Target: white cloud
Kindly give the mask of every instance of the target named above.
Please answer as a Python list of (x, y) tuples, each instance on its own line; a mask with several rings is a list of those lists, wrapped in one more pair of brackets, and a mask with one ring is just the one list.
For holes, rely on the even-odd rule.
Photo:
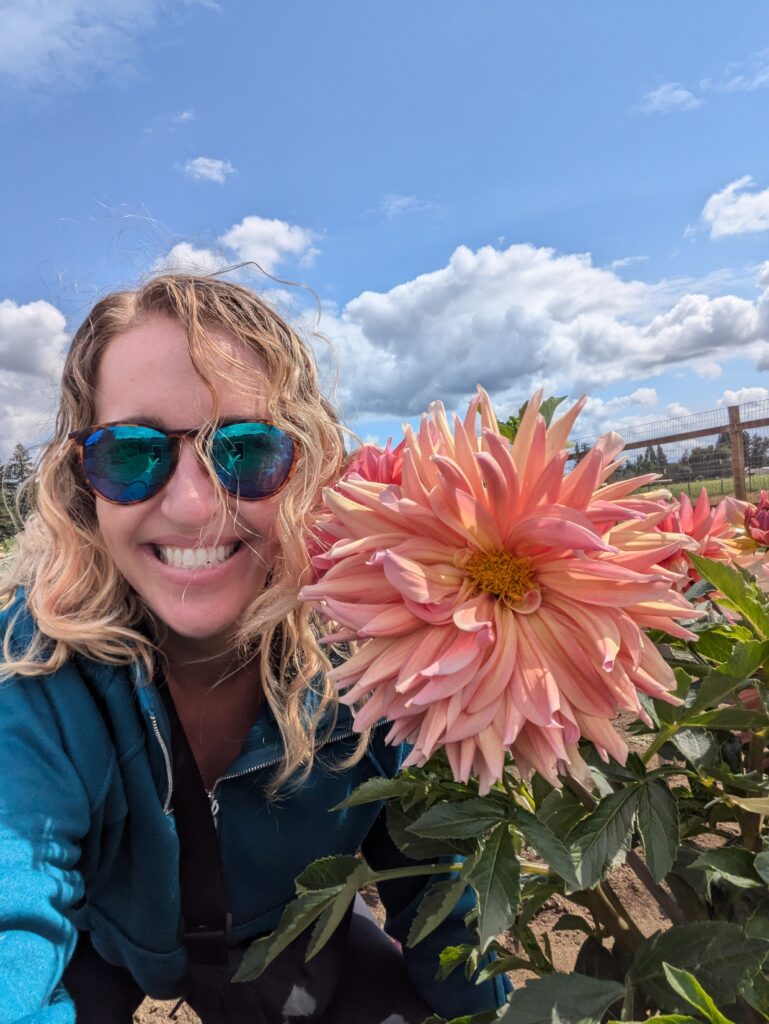
[(723, 93), (752, 91), (769, 86), (769, 48), (755, 53), (747, 60), (726, 65), (716, 76), (705, 79), (699, 84), (703, 90), (709, 90)]
[(624, 268), (640, 262), (644, 262), (649, 260), (649, 257), (645, 255), (634, 255), (613, 260), (609, 265), (610, 270), (616, 270)]
[(693, 369), (696, 374), (707, 379), (714, 380), (720, 377), (723, 371), (721, 366), (717, 363), (711, 361), (694, 365)]
[(63, 314), (50, 303), (40, 300), (21, 305), (8, 299), (0, 301), (0, 407), (4, 411), (0, 421), (0, 459), (6, 458), (17, 441), (29, 446), (39, 443), (51, 427), (58, 380), (68, 339)]
[(195, 119), (195, 113), (193, 109), (189, 109), (179, 112), (178, 114), (173, 116), (172, 121), (175, 123), (182, 123), (191, 121)]
[(312, 244), (318, 239), (318, 235), (309, 229), (277, 219), (272, 219), (249, 215), (218, 238), (218, 242), (233, 252), (239, 261), (255, 261), (265, 272), (272, 273), (276, 265), (290, 259), (298, 262), (300, 266), (310, 266), (321, 251)]
[(405, 195), (397, 193), (388, 193), (382, 196), (379, 207), (381, 211), (389, 221), (396, 221), (409, 214), (439, 210), (439, 205), (430, 200), (423, 200), (413, 195)]
[[(340, 310), (325, 309), (319, 328), (335, 344), (340, 365), (339, 397), (349, 415), (415, 415), (437, 397), (453, 407), (461, 406), (479, 381), (493, 391), (501, 410), (514, 410), (541, 383), (555, 394), (589, 392), (625, 382), (648, 380), (670, 368), (699, 366), (738, 354), (759, 359), (769, 341), (769, 290), (755, 302), (732, 294), (712, 296), (698, 292), (682, 292), (681, 282), (654, 284), (621, 280), (615, 273), (593, 266), (589, 255), (563, 254), (521, 243), (500, 251), (488, 245), (476, 251), (460, 246), (445, 267), (404, 282), (384, 293), (364, 291)], [(641, 388), (633, 401), (642, 405), (645, 393)]]
[(82, 86), (94, 74), (120, 75), (130, 71), (136, 37), (154, 28), (162, 15), (175, 7), (173, 0), (37, 0), (33, 3), (16, 0), (0, 0), (0, 18), (2, 22), (0, 37), (0, 74), (23, 87)]
[(734, 390), (728, 389), (723, 392), (721, 397), (716, 402), (716, 407), (723, 407), (731, 405), (738, 405), (753, 402), (764, 401), (769, 399), (769, 390), (761, 386), (749, 386)]
[(157, 272), (186, 273), (208, 274), (217, 272), (227, 266), (229, 261), (223, 253), (218, 253), (210, 249), (196, 248), (189, 243), (183, 242), (176, 245), (163, 257), (154, 264), (153, 269)]
[(701, 220), (710, 227), (711, 238), (742, 234), (769, 230), (769, 188), (762, 191), (748, 191), (754, 184), (753, 177), (746, 175), (727, 185), (724, 189), (710, 196), (702, 210)]
[(210, 181), (223, 184), (227, 176), (236, 173), (232, 164), (226, 160), (200, 156), (189, 160), (185, 163), (183, 169), (186, 176), (194, 180), (203, 181)]
[(666, 406), (665, 411), (667, 416), (673, 418), (685, 417), (686, 416), (691, 415), (691, 410), (679, 402), (672, 402)]
[(641, 112), (648, 113), (667, 113), (675, 111), (684, 111), (694, 109), (702, 105), (702, 100), (697, 97), (679, 82), (668, 82), (646, 93), (636, 109)]

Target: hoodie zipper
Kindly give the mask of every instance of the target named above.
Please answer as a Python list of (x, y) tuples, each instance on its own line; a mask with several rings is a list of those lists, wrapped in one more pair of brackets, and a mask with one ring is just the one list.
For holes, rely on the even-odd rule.
[[(218, 828), (219, 801), (216, 795), (216, 790), (220, 783), (244, 776), (278, 764), (282, 761), (282, 757), (277, 757), (250, 767), (241, 771), (223, 775), (218, 778), (211, 789), (207, 791), (215, 826)], [(355, 731), (351, 729), (333, 738), (329, 743), (348, 739), (356, 735)], [(372, 726), (372, 731), (385, 723), (387, 719), (382, 719)]]
[(161, 749), (166, 769), (167, 783), (167, 793), (163, 809), (165, 815), (171, 814), (171, 801), (173, 790), (173, 776), (170, 755), (157, 723), (157, 719), (153, 712), (149, 716), (151, 721), (153, 730)]

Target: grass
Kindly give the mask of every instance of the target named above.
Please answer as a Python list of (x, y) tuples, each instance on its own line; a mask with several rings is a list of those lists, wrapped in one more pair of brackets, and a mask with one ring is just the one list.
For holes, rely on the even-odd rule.
[[(645, 489), (652, 490), (663, 487), (670, 491), (674, 498), (679, 498), (680, 494), (685, 492), (693, 501), (699, 496), (701, 489), (705, 487), (711, 499), (717, 501), (723, 497), (735, 494), (734, 480), (731, 475), (727, 476), (708, 478), (700, 478), (692, 481), (674, 482), (664, 479), (656, 482)], [(758, 500), (759, 491), (763, 489), (769, 490), (769, 473), (755, 473), (746, 475), (747, 500), (754, 502)]]

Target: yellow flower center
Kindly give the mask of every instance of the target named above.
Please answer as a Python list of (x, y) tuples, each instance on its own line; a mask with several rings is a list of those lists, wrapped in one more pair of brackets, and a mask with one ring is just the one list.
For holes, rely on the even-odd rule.
[(517, 556), (506, 550), (472, 551), (463, 560), (463, 568), (478, 590), (490, 593), (504, 600), (512, 606), (519, 604), (533, 590), (539, 590), (530, 559)]

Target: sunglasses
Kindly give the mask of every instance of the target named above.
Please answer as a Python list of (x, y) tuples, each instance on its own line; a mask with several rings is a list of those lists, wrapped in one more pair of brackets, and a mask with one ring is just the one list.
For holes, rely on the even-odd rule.
[[(92, 489), (108, 502), (124, 505), (145, 501), (157, 494), (169, 480), (177, 465), (180, 440), (196, 437), (203, 428), (167, 432), (141, 424), (115, 423), (92, 426), (70, 434), (68, 438), (78, 446), (83, 473)], [(298, 450), (292, 438), (284, 431), (268, 421), (257, 420), (220, 425), (213, 433), (208, 450), (209, 461), (220, 483), (228, 493), (241, 499), (255, 501), (266, 499), (278, 493), (288, 481), (296, 468)]]

